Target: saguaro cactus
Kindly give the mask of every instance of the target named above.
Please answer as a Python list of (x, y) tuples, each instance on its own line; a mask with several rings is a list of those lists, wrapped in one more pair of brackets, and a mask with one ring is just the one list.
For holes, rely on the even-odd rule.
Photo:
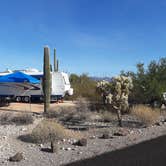
[(56, 49), (54, 47), (54, 69), (55, 73), (57, 70), (57, 66), (56, 53)]
[(57, 60), (57, 71), (59, 71), (59, 60)]
[(45, 113), (48, 112), (50, 106), (50, 102), (51, 86), (51, 81), (50, 66), (50, 50), (47, 46), (45, 47), (44, 48), (44, 61), (43, 70), (44, 74), (43, 79), (43, 85), (44, 101), (44, 111)]

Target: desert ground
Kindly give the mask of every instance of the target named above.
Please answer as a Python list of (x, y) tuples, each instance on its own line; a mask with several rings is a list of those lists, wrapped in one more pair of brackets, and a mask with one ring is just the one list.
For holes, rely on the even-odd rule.
[[(43, 111), (43, 104), (16, 103), (11, 103), (11, 105), (7, 107), (0, 107), (0, 116), (4, 115), (25, 114), (27, 113), (33, 116), (34, 122), (31, 124), (8, 124), (2, 123), (0, 126), (0, 165), (9, 166), (17, 165), (18, 166), (46, 166), (44, 165), (52, 166), (67, 165), (70, 163), (81, 160), (97, 156), (107, 152), (109, 152), (128, 147), (132, 145), (137, 144), (143, 141), (150, 140), (166, 134), (166, 118), (162, 115), (157, 123), (149, 126), (145, 126), (140, 123), (132, 116), (127, 114), (123, 116), (123, 128), (118, 127), (115, 117), (109, 122), (105, 122), (88, 120), (83, 122), (77, 123), (65, 123), (65, 127), (70, 129), (76, 131), (85, 138), (87, 139), (87, 146), (79, 146), (74, 144), (77, 140), (77, 138), (70, 138), (60, 139), (58, 142), (58, 153), (51, 153), (49, 149), (50, 149), (50, 143), (40, 143), (36, 144), (26, 141), (23, 137), (30, 133), (43, 119), (42, 113)], [(58, 108), (65, 108), (65, 111), (68, 111), (68, 108), (75, 107), (75, 103), (68, 101), (64, 101), (64, 103), (55, 103), (51, 104), (51, 109)], [(14, 162), (8, 161), (10, 157), (14, 155), (19, 152), (23, 154), (23, 159), (19, 162)], [(109, 137), (104, 137), (104, 133), (109, 133)]]

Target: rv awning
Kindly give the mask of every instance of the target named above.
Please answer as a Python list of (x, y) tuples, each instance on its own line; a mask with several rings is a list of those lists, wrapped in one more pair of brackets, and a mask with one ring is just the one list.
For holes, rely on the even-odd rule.
[(40, 81), (33, 77), (29, 75), (25, 74), (21, 72), (16, 72), (11, 74), (10, 74), (0, 77), (0, 83), (4, 83), (9, 82), (13, 83), (11, 82), (18, 83), (31, 83), (35, 84), (40, 83)]

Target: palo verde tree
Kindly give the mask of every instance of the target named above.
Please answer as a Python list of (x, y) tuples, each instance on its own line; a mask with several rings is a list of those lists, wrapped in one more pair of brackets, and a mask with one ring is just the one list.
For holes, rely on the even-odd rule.
[(43, 86), (44, 102), (44, 113), (48, 112), (50, 106), (50, 102), (51, 86), (51, 81), (50, 66), (50, 50), (47, 46), (45, 47), (44, 48), (44, 58), (43, 73), (44, 73), (43, 80)]

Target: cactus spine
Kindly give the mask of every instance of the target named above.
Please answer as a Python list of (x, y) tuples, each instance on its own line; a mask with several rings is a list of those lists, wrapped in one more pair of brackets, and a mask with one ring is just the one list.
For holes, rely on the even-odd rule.
[(47, 46), (45, 47), (44, 48), (44, 63), (43, 70), (44, 74), (43, 79), (43, 85), (44, 101), (44, 113), (48, 112), (50, 106), (50, 102), (51, 86), (51, 81), (50, 66), (50, 50)]

